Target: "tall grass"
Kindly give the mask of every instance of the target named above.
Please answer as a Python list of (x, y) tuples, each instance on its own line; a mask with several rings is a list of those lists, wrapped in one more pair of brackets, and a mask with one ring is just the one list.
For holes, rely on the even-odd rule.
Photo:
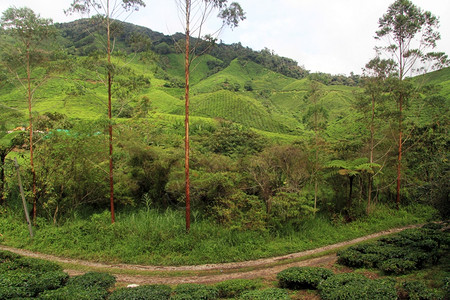
[(301, 226), (284, 228), (280, 231), (233, 231), (209, 221), (194, 217), (190, 233), (186, 234), (184, 228), (184, 215), (183, 211), (167, 210), (162, 212), (150, 209), (144, 209), (118, 214), (115, 224), (111, 224), (108, 211), (85, 218), (76, 217), (59, 226), (55, 226), (41, 219), (36, 227), (34, 240), (29, 239), (26, 225), (21, 218), (6, 212), (0, 215), (0, 224), (1, 232), (0, 243), (56, 255), (99, 261), (160, 265), (183, 265), (242, 261), (286, 254), (315, 248), (355, 238), (379, 231), (410, 224), (425, 222), (433, 219), (435, 212), (432, 208), (422, 206), (408, 207), (397, 211), (379, 205), (372, 216), (347, 224), (332, 221), (328, 218), (320, 215), (304, 222)]

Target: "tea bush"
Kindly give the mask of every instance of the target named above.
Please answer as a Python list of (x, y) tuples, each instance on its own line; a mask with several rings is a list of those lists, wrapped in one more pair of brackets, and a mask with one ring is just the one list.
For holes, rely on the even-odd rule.
[(0, 251), (0, 274), (6, 272), (13, 270), (21, 270), (24, 272), (41, 274), (47, 272), (62, 271), (62, 267), (52, 262), (33, 258), (23, 257), (8, 251)]
[(145, 285), (132, 288), (123, 288), (115, 290), (108, 299), (109, 300), (135, 299), (144, 300), (165, 300), (169, 299), (171, 294), (172, 290), (170, 286), (164, 285)]
[(115, 277), (111, 275), (106, 273), (92, 272), (88, 272), (82, 275), (70, 278), (67, 284), (69, 286), (76, 286), (80, 288), (87, 288), (96, 287), (101, 288), (106, 290), (114, 285), (116, 281)]
[(277, 278), (279, 281), (279, 286), (283, 288), (294, 289), (294, 290), (303, 289), (316, 289), (320, 282), (324, 280), (333, 275), (333, 272), (329, 270), (324, 268), (314, 267), (293, 267), (286, 269), (277, 274)]
[(107, 290), (96, 286), (92, 287), (85, 288), (81, 288), (75, 285), (65, 286), (59, 289), (55, 290), (45, 291), (41, 294), (40, 293), (39, 299), (54, 300), (102, 300), (106, 299), (109, 294)]
[(400, 299), (421, 300), (431, 300), (444, 299), (442, 294), (434, 290), (427, 287), (424, 283), (417, 281), (408, 281), (401, 283), (398, 289), (398, 294)]
[(382, 262), (378, 265), (379, 269), (380, 269), (387, 274), (403, 274), (412, 270), (416, 269), (416, 262), (405, 259), (399, 258), (393, 258)]
[(422, 269), (429, 263), (436, 264), (444, 252), (446, 252), (449, 245), (449, 234), (432, 228), (440, 228), (435, 224), (430, 224), (423, 228), (405, 230), (395, 235), (381, 238), (374, 243), (359, 244), (337, 252), (339, 263), (351, 267), (357, 268), (361, 267), (372, 268), (378, 268), (388, 274), (403, 274), (416, 269)]
[(170, 299), (177, 300), (203, 300), (218, 299), (218, 291), (216, 287), (199, 284), (180, 284), (175, 288), (174, 293)]
[(64, 285), (68, 278), (68, 274), (61, 271), (53, 271), (41, 274), (27, 273), (20, 270), (13, 270), (8, 272), (3, 273), (0, 279), (0, 299), (16, 298), (35, 297), (40, 293), (46, 290), (58, 289)]
[(320, 295), (323, 300), (370, 299), (384, 300), (397, 299), (397, 292), (395, 288), (395, 280), (382, 280), (384, 279), (372, 280), (367, 278), (360, 274), (350, 273), (344, 273), (332, 276), (321, 282), (318, 287)]
[(221, 298), (235, 298), (239, 296), (244, 292), (254, 290), (262, 287), (262, 283), (256, 280), (238, 279), (229, 280), (220, 282), (215, 285), (218, 290), (218, 296)]
[(248, 300), (289, 300), (290, 298), (288, 293), (286, 290), (278, 288), (269, 288), (267, 289), (250, 291), (243, 293), (239, 299)]

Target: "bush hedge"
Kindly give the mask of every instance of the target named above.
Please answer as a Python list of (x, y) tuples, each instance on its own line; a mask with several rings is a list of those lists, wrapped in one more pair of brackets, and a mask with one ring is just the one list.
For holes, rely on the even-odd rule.
[(437, 229), (441, 227), (433, 223), (422, 228), (405, 230), (395, 235), (381, 238), (375, 242), (356, 245), (348, 248), (344, 250), (338, 251), (338, 263), (355, 268), (363, 267), (370, 268), (377, 268), (388, 274), (403, 274), (416, 269), (422, 269), (428, 264), (436, 264), (444, 252), (448, 251), (448, 247), (450, 243), (449, 233)]
[(400, 284), (398, 288), (398, 293), (399, 299), (420, 300), (429, 300), (448, 299), (443, 297), (443, 294), (435, 290), (428, 288), (424, 283), (417, 281), (407, 281)]
[(109, 293), (106, 289), (101, 288), (97, 286), (82, 288), (79, 286), (73, 285), (65, 286), (56, 290), (48, 290), (43, 292), (39, 297), (39, 299), (58, 300), (102, 300), (106, 299)]
[(175, 288), (174, 293), (170, 299), (183, 300), (203, 300), (218, 299), (218, 291), (216, 287), (199, 284), (180, 284)]
[(116, 281), (115, 277), (107, 273), (93, 272), (88, 272), (82, 275), (73, 277), (68, 280), (67, 286), (76, 286), (82, 288), (87, 288), (96, 287), (101, 288), (106, 290), (114, 285)]
[(320, 282), (321, 282), (334, 274), (332, 271), (328, 269), (317, 267), (292, 267), (287, 269), (286, 269), (277, 274), (277, 278), (279, 281), (279, 286), (282, 288), (286, 288), (295, 290), (302, 289), (316, 289)]
[(123, 288), (115, 290), (107, 300), (120, 300), (124, 299), (141, 300), (166, 300), (170, 299), (170, 297), (172, 290), (170, 286), (164, 285), (145, 285), (132, 288)]
[(14, 270), (3, 273), (0, 277), (0, 299), (16, 298), (35, 297), (40, 293), (46, 290), (58, 289), (64, 285), (68, 278), (68, 274), (61, 271), (54, 271), (41, 274), (27, 273), (20, 270)]
[(260, 281), (256, 280), (238, 279), (229, 280), (220, 282), (215, 285), (218, 291), (218, 296), (221, 298), (236, 298), (240, 296), (243, 292), (254, 290), (262, 287), (264, 285)]
[(286, 290), (278, 288), (269, 288), (267, 289), (250, 291), (243, 293), (239, 299), (248, 300), (289, 300), (290, 298), (288, 293)]
[(323, 300), (370, 299), (384, 300), (397, 299), (397, 292), (395, 288), (395, 280), (385, 280), (383, 279), (371, 280), (360, 274), (350, 273), (345, 273), (332, 276), (321, 282), (318, 287), (320, 295)]

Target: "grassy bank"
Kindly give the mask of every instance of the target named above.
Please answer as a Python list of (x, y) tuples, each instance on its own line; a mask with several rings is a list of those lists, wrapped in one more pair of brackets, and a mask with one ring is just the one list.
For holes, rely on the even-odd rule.
[(379, 205), (371, 216), (347, 224), (337, 221), (332, 221), (320, 216), (306, 221), (299, 227), (286, 228), (282, 231), (233, 231), (206, 220), (196, 220), (195, 213), (190, 235), (184, 232), (184, 212), (170, 210), (159, 212), (152, 210), (142, 210), (119, 214), (115, 224), (110, 224), (109, 213), (94, 214), (88, 219), (75, 218), (58, 227), (43, 220), (38, 220), (33, 241), (29, 238), (27, 227), (21, 216), (4, 211), (0, 215), (0, 244), (61, 256), (106, 262), (117, 262), (156, 265), (187, 265), (251, 260), (265, 257), (276, 256), (311, 249), (352, 239), (379, 231), (411, 224), (423, 223), (434, 218), (435, 212), (432, 208), (424, 206), (410, 206), (397, 211)]

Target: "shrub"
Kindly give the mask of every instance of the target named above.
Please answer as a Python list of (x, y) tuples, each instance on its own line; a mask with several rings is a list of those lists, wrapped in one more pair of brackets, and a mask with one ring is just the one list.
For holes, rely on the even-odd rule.
[(36, 295), (35, 286), (35, 275), (33, 274), (22, 273), (22, 272), (11, 271), (4, 274), (0, 277), (0, 299), (17, 298), (32, 297)]
[(387, 274), (403, 274), (416, 268), (416, 263), (413, 261), (405, 259), (399, 258), (393, 258), (382, 262), (379, 264), (379, 268), (384, 272)]
[(229, 280), (217, 283), (216, 287), (218, 290), (218, 296), (221, 298), (235, 298), (241, 295), (243, 292), (257, 289), (262, 287), (262, 283), (256, 280), (236, 279), (232, 279), (234, 280)]
[(56, 290), (46, 291), (42, 293), (39, 297), (39, 299), (58, 300), (101, 300), (105, 299), (108, 295), (108, 291), (105, 289), (96, 286), (84, 288), (80, 288), (79, 286), (72, 285), (70, 286), (66, 286)]
[(403, 282), (399, 288), (399, 299), (422, 300), (428, 300), (441, 299), (441, 295), (437, 292), (427, 287), (424, 283), (417, 281), (406, 281), (408, 282)]
[(391, 280), (371, 280), (360, 274), (349, 273), (345, 273), (332, 276), (321, 282), (318, 287), (322, 300), (332, 300), (337, 299), (341, 300), (350, 299), (393, 299), (397, 299), (397, 293), (395, 287), (395, 281)]
[(245, 293), (243, 293), (239, 299), (250, 300), (289, 300), (290, 298), (287, 291), (283, 289), (275, 288), (267, 288), (269, 289), (257, 290), (249, 291)]
[(62, 271), (62, 267), (57, 264), (53, 262), (39, 259), (24, 257), (22, 257), (16, 260), (19, 264), (22, 269), (27, 269), (30, 271), (41, 273), (56, 271)]
[(12, 270), (14, 271), (5, 272), (0, 278), (0, 299), (34, 297), (45, 290), (48, 290), (60, 288), (67, 281), (68, 275), (61, 271), (54, 271), (41, 274), (26, 273), (19, 270)]
[(67, 284), (69, 286), (75, 286), (83, 288), (88, 288), (95, 287), (100, 288), (107, 289), (114, 285), (116, 280), (114, 276), (106, 273), (92, 272), (88, 272), (82, 275), (70, 278)]
[(0, 263), (3, 263), (4, 261), (11, 260), (15, 260), (21, 257), (21, 256), (15, 253), (8, 251), (0, 250)]
[(439, 230), (443, 228), (443, 225), (439, 223), (429, 223), (425, 224), (420, 228), (435, 230)]
[(125, 288), (119, 289), (114, 291), (108, 299), (111, 300), (134, 299), (138, 300), (162, 300), (169, 299), (171, 294), (172, 290), (169, 286), (165, 285), (145, 285), (132, 288)]
[(448, 234), (431, 228), (438, 227), (434, 225), (430, 225), (425, 228), (413, 229), (409, 229), (399, 233), (397, 235), (380, 238), (376, 243), (366, 244), (362, 244), (350, 247), (348, 249), (338, 252), (338, 262), (349, 267), (367, 267), (371, 268), (376, 267), (389, 274), (402, 274), (412, 270), (422, 268), (428, 263), (436, 264), (442, 255), (450, 239)]
[(67, 273), (60, 271), (50, 271), (52, 272), (47, 272), (36, 276), (36, 284), (40, 292), (44, 291), (45, 290), (52, 290), (57, 289), (65, 285), (69, 278), (69, 276)]
[(171, 299), (182, 300), (205, 300), (214, 299), (218, 298), (218, 291), (216, 287), (199, 284), (180, 284), (175, 288), (174, 295), (172, 295)]
[(23, 257), (10, 252), (5, 251), (0, 254), (0, 274), (7, 271), (16, 270), (21, 270), (24, 272), (41, 274), (47, 272), (62, 271), (62, 267), (53, 262), (33, 258)]
[(277, 278), (279, 281), (279, 286), (283, 288), (294, 289), (294, 290), (301, 289), (317, 289), (318, 284), (322, 281), (333, 275), (333, 272), (329, 270), (324, 268), (314, 267), (293, 267), (286, 269), (277, 274)]
[(351, 267), (356, 268), (362, 267), (364, 264), (364, 260), (363, 260), (361, 252), (355, 250), (351, 247), (340, 252), (339, 250), (337, 253), (338, 259), (338, 263), (347, 266)]

